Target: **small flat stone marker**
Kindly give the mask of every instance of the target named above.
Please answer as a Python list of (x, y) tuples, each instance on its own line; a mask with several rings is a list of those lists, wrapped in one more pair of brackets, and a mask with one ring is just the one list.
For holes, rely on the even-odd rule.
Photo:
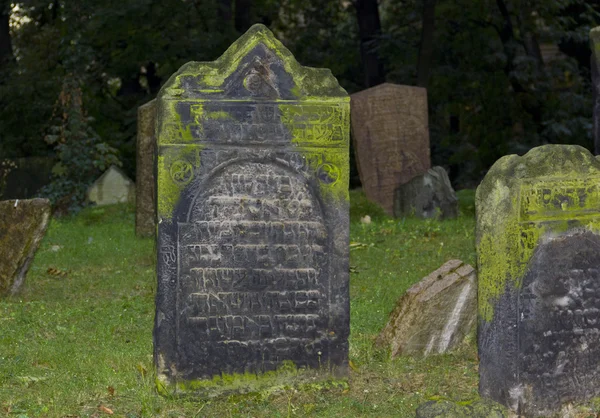
[(378, 346), (390, 346), (392, 357), (403, 355), (424, 355), (445, 353), (460, 344), (476, 323), (477, 289), (476, 274), (474, 268), (458, 260), (450, 260), (409, 289), (398, 301), (387, 324), (377, 339)]
[(531, 150), (522, 157), (511, 155), (503, 157), (494, 164), (476, 191), (479, 292), (478, 298), (480, 395), (504, 404), (517, 413), (529, 417), (554, 416), (565, 404), (583, 402), (600, 395), (600, 162), (582, 147), (571, 145), (546, 145)]
[(29, 268), (50, 221), (51, 209), (50, 201), (46, 199), (31, 199), (27, 200), (14, 200), (0, 201), (0, 296), (16, 294), (23, 283)]
[(393, 215), (394, 201), (394, 192), (398, 186), (407, 182), (417, 175), (425, 173), (430, 167), (430, 148), (428, 124), (427, 92), (425, 88), (385, 83), (351, 95), (352, 131), (353, 141), (358, 169), (362, 185), (368, 199), (379, 204), (389, 216)]
[(328, 70), (302, 67), (265, 26), (255, 25), (214, 62), (189, 62), (170, 78), (158, 95), (157, 141), (158, 281), (154, 343), (158, 390), (166, 394), (194, 393), (204, 397), (234, 392), (252, 392), (273, 386), (342, 377), (347, 374), (349, 321), (348, 273), (349, 239), (348, 186), (349, 98)]
[(154, 149), (156, 145), (155, 129), (156, 115), (156, 100), (152, 100), (138, 108), (138, 112), (136, 152), (136, 212), (135, 225), (136, 235), (142, 237), (151, 237), (156, 235), (156, 178), (154, 172)]

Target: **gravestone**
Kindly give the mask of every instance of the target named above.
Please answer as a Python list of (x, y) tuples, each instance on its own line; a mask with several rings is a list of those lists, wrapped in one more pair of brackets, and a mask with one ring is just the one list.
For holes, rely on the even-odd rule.
[(458, 215), (458, 199), (444, 168), (438, 166), (430, 169), (425, 173), (415, 177), (408, 182), (399, 186), (395, 191), (394, 198), (394, 217), (414, 216), (425, 219), (438, 217), (442, 219), (456, 218)]
[(597, 27), (590, 30), (590, 45), (592, 53), (590, 63), (592, 80), (593, 106), (593, 128), (594, 150), (596, 155), (600, 154), (600, 27)]
[(390, 346), (392, 358), (402, 355), (424, 355), (445, 353), (459, 345), (473, 328), (476, 322), (477, 294), (477, 282), (475, 269), (459, 260), (450, 260), (409, 289), (398, 301), (395, 308), (390, 315), (390, 319), (376, 340), (379, 346)]
[(112, 166), (99, 177), (88, 189), (87, 197), (89, 201), (99, 206), (121, 203), (133, 202), (135, 198), (135, 185), (119, 168)]
[(51, 209), (50, 201), (46, 199), (31, 199), (29, 200), (14, 200), (0, 201), (0, 296), (17, 293), (23, 283), (29, 268), (50, 221)]
[(430, 167), (430, 153), (428, 123), (427, 92), (424, 88), (385, 83), (351, 95), (351, 117), (353, 142), (360, 179), (367, 198), (379, 204), (388, 215), (393, 215), (394, 193), (398, 186), (407, 182), (417, 175), (425, 173)]
[(347, 370), (349, 319), (348, 272), (349, 219), (348, 190), (349, 98), (328, 70), (302, 67), (266, 27), (257, 24), (233, 44), (216, 62), (188, 62), (160, 90), (157, 102), (157, 148), (158, 281), (154, 341), (158, 388), (161, 393), (211, 396), (231, 392), (249, 392), (276, 385), (346, 376)]
[(155, 130), (156, 112), (156, 100), (152, 100), (138, 108), (137, 136), (136, 153), (136, 216), (135, 221), (136, 235), (142, 237), (147, 237), (154, 236), (156, 232), (155, 180), (154, 167)]
[(479, 327), (478, 340), (480, 363), (480, 395), (504, 404), (516, 412), (528, 416), (551, 416), (567, 403), (584, 401), (600, 395), (600, 253), (600, 162), (582, 147), (570, 145), (547, 145), (530, 150), (525, 156), (508, 155), (498, 160), (490, 170), (476, 192), (478, 271), (479, 281), (478, 304)]

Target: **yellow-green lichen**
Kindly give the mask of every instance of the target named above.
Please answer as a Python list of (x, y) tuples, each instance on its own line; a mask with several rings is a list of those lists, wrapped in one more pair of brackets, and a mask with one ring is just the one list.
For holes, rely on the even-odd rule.
[[(157, 157), (157, 212), (159, 219), (171, 219), (173, 212), (183, 190), (193, 179), (200, 164), (200, 154), (202, 145), (178, 145), (164, 146), (159, 149), (159, 153)], [(179, 177), (176, 175), (180, 173)]]
[(319, 101), (336, 101), (336, 97), (346, 96), (346, 92), (341, 88), (328, 69), (319, 69), (301, 66), (295, 59), (291, 53), (281, 42), (276, 39), (270, 30), (263, 25), (257, 23), (227, 49), (223, 55), (213, 62), (190, 62), (181, 67), (165, 84), (161, 90), (160, 97), (180, 97), (186, 93), (186, 88), (183, 83), (184, 77), (193, 76), (197, 83), (196, 91), (209, 91), (213, 88), (222, 91), (224, 82), (233, 72), (239, 68), (244, 58), (256, 47), (261, 44), (265, 46), (280, 59), (286, 72), (295, 76), (296, 87), (292, 88), (291, 92), (296, 95), (296, 99), (312, 100), (317, 97)]
[(519, 287), (533, 253), (542, 238), (563, 233), (575, 227), (590, 229), (595, 232), (600, 231), (600, 162), (581, 146), (548, 145), (534, 149), (522, 157), (514, 155), (503, 157), (495, 163), (477, 190), (476, 196), (479, 305), (479, 317), (486, 321), (491, 321), (494, 314), (494, 304), (505, 291), (507, 285)]
[(247, 393), (253, 393), (285, 387), (306, 384), (328, 385), (333, 384), (344, 384), (345, 380), (333, 379), (331, 373), (327, 370), (298, 368), (293, 362), (288, 360), (283, 362), (276, 370), (258, 374), (249, 372), (245, 373), (221, 374), (209, 379), (179, 380), (172, 382), (165, 378), (156, 378), (157, 391), (164, 396), (200, 395), (206, 397), (211, 397), (234, 393), (242, 394)]

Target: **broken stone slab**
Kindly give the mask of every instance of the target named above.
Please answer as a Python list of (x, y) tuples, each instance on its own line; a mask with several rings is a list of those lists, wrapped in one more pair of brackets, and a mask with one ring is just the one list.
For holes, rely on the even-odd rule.
[(379, 346), (391, 346), (391, 357), (402, 355), (424, 355), (444, 353), (453, 349), (460, 344), (476, 323), (477, 305), (477, 284), (475, 268), (458, 260), (450, 260), (409, 289), (398, 301), (396, 307), (391, 314), (388, 322), (376, 341)]
[(456, 218), (458, 215), (458, 199), (444, 168), (437, 166), (430, 169), (425, 173), (415, 177), (408, 182), (399, 186), (395, 191), (394, 196), (394, 217), (414, 216), (421, 218), (435, 218), (439, 215), (440, 219)]
[(27, 200), (14, 200), (0, 201), (0, 296), (11, 295), (16, 293), (23, 283), (32, 260), (47, 229), (51, 213), (51, 205), (49, 200), (36, 198)]

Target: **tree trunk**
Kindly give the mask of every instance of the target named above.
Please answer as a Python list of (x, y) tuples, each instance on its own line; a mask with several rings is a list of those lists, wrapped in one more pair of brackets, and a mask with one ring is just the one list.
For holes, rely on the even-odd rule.
[(378, 44), (378, 37), (381, 33), (381, 26), (378, 8), (377, 0), (356, 0), (354, 4), (356, 9), (359, 29), (361, 59), (363, 67), (365, 87), (371, 87), (385, 82), (385, 72), (383, 63), (378, 54), (377, 48)]
[(9, 22), (11, 9), (9, 1), (4, 0), (0, 0), (0, 69), (6, 65), (9, 62), (13, 61), (14, 58), (11, 38)]
[(417, 86), (423, 87), (427, 88), (430, 74), (433, 52), (433, 40), (435, 20), (435, 12), (436, 0), (424, 0), (424, 4), (422, 24), (421, 40), (418, 59), (417, 70)]
[(252, 0), (235, 0), (235, 11), (234, 24), (235, 28), (238, 32), (242, 33), (249, 29), (252, 24), (251, 16), (252, 4)]

